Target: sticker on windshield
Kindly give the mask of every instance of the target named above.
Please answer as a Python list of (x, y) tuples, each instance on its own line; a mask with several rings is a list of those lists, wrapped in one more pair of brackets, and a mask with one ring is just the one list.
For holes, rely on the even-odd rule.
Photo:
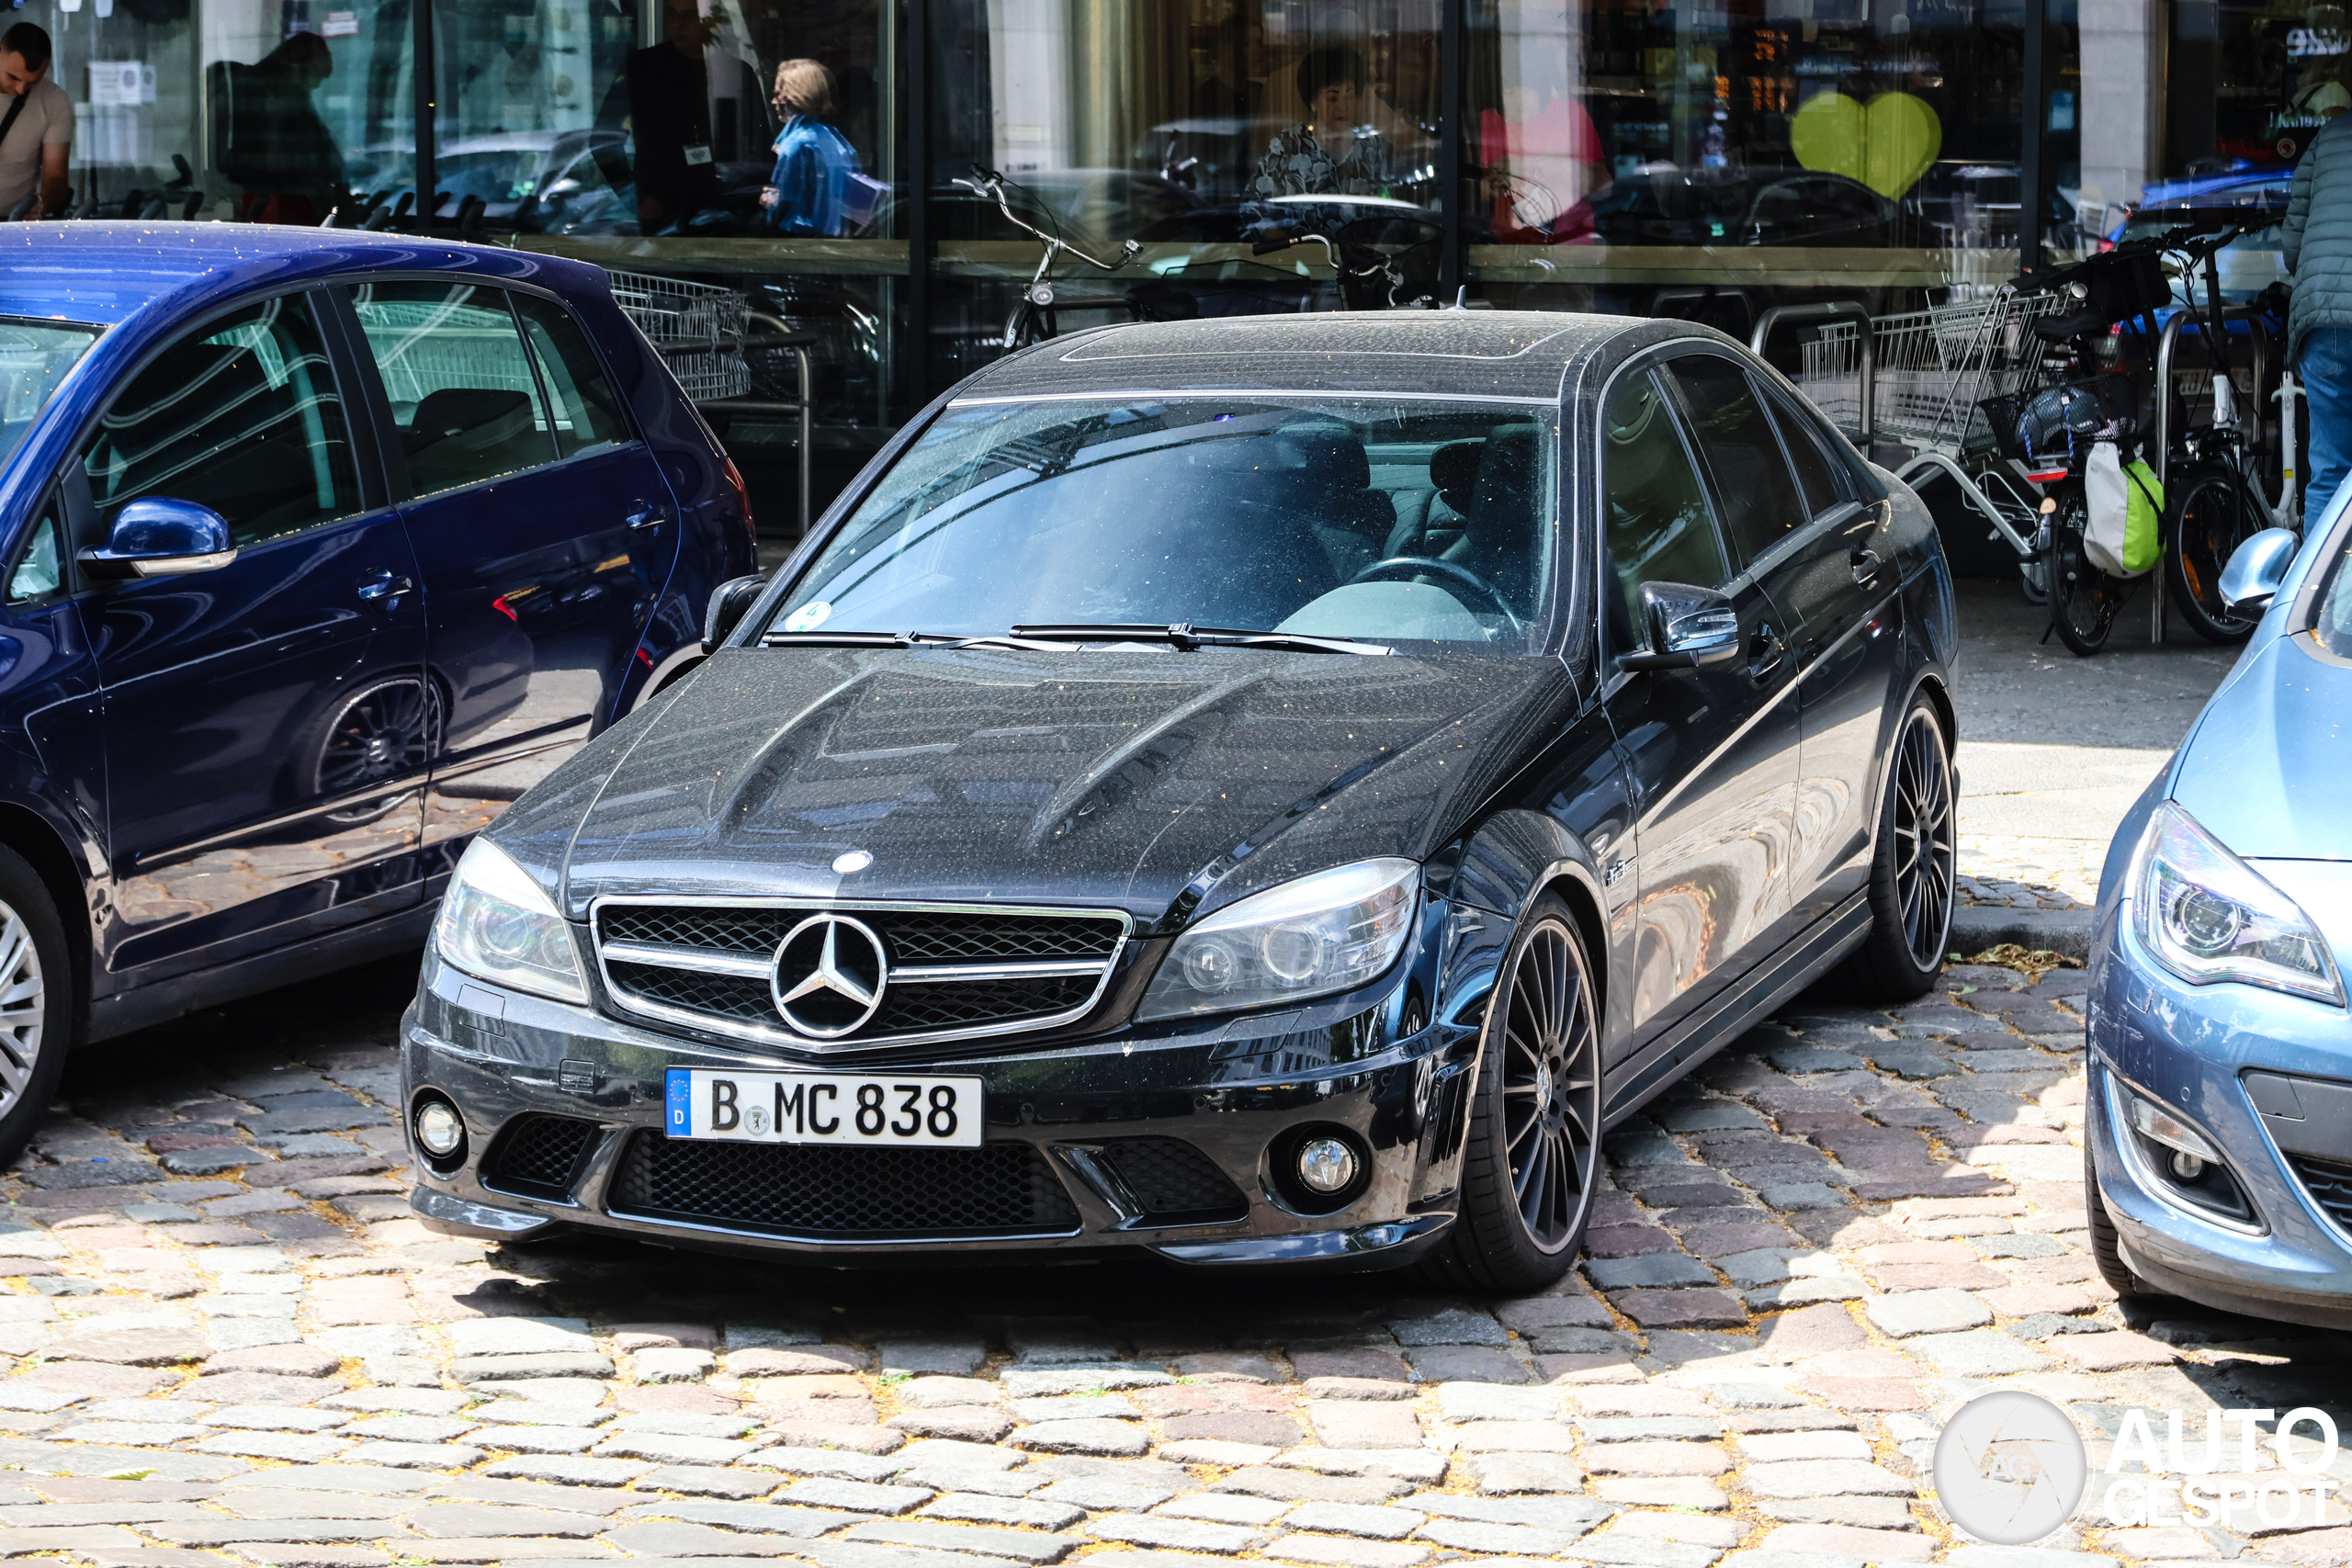
[(804, 604), (789, 614), (784, 623), (784, 629), (789, 633), (802, 633), (817, 629), (831, 616), (832, 607), (829, 602), (818, 601)]

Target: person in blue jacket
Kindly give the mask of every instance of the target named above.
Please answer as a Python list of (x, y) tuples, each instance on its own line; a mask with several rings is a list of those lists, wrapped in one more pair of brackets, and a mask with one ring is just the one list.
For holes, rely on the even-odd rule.
[(776, 73), (773, 100), (785, 123), (774, 144), (777, 161), (761, 197), (769, 226), (784, 235), (840, 236), (850, 227), (843, 210), (861, 170), (857, 154), (849, 141), (820, 118), (832, 110), (834, 83), (828, 68), (813, 59), (797, 59), (782, 62)]

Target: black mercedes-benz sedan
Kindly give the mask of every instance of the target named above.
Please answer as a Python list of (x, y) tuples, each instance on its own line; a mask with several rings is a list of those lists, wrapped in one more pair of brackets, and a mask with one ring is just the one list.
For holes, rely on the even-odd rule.
[(713, 599), (708, 661), (552, 773), (469, 848), (444, 902), (403, 1043), (417, 1214), (444, 1232), (517, 1240), (578, 1225), (679, 1244), (838, 1260), (1146, 1250), (1187, 1264), (1426, 1265), (1460, 1286), (1523, 1290), (1567, 1269), (1592, 1206), (1598, 1139), (1749, 1024), (1817, 981), (1886, 998), (1923, 994), (1944, 956), (1953, 885), (1953, 599), (1938, 537), (1916, 496), (1860, 457), (1776, 373), (1725, 337), (1678, 321), (1456, 310), (1253, 318), (1126, 326), (1050, 342), (985, 369), (929, 409), (882, 453), (772, 581), (729, 585)]

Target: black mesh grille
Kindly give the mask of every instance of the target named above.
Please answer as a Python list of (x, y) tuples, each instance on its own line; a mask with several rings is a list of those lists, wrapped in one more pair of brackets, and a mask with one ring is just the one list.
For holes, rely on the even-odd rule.
[(579, 1119), (532, 1113), (517, 1119), (503, 1132), (484, 1168), (484, 1186), (527, 1195), (569, 1198), (579, 1162), (596, 1130), (594, 1123)]
[[(853, 908), (846, 911), (881, 935), (896, 962), (905, 964), (997, 961), (1033, 961), (1108, 957), (1117, 947), (1122, 929), (1116, 919), (1080, 916), (1039, 916)], [(619, 906), (604, 908), (600, 918), (604, 940), (716, 949), (732, 953), (771, 953), (792, 928), (814, 912), (806, 908), (673, 908)]]
[[(894, 966), (1108, 960), (1117, 953), (1124, 929), (1116, 917), (853, 908), (846, 911), (879, 934)], [(901, 981), (888, 986), (880, 1011), (849, 1039), (878, 1042), (900, 1035), (978, 1029), (1050, 1018), (1083, 1007), (1102, 983), (1098, 974), (1042, 978), (930, 982)], [(811, 911), (806, 908), (673, 908), (616, 905), (599, 910), (599, 940), (765, 956)], [(701, 1014), (717, 1023), (783, 1029), (769, 980), (707, 974), (607, 957), (607, 973), (623, 998)]]
[(771, 985), (766, 981), (612, 961), (607, 967), (616, 984), (648, 1000), (732, 1020), (779, 1024)]
[(1026, 1143), (995, 1143), (970, 1149), (917, 1148), (897, 1149), (693, 1142), (640, 1132), (625, 1154), (610, 1199), (614, 1213), (801, 1236), (856, 1238), (975, 1236), (1069, 1233), (1078, 1228), (1079, 1213), (1040, 1152)]
[(1246, 1197), (1215, 1163), (1190, 1144), (1170, 1137), (1114, 1140), (1103, 1145), (1102, 1157), (1123, 1179), (1143, 1207), (1146, 1219), (1159, 1223), (1204, 1223), (1243, 1218), (1248, 1209)]
[(2312, 1197), (2339, 1226), (2352, 1231), (2352, 1168), (2300, 1155), (2288, 1155), (2287, 1158), (2291, 1168)]
[(885, 993), (882, 1010), (865, 1033), (887, 1034), (965, 1027), (1051, 1015), (1082, 1004), (1099, 983), (1093, 976), (983, 983), (933, 983), (896, 985)]

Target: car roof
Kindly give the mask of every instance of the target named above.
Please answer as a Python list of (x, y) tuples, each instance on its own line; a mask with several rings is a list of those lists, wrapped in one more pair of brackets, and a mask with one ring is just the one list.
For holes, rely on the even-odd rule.
[(1444, 310), (1272, 314), (1119, 326), (1049, 342), (984, 369), (958, 391), (958, 400), (1104, 391), (1236, 389), (1408, 393), (1550, 400), (1558, 398), (1570, 369), (1606, 346), (1623, 352), (1672, 328), (1671, 336), (1699, 333), (1688, 323), (1572, 313)]
[(571, 262), (492, 247), (387, 233), (215, 222), (78, 220), (68, 222), (0, 224), (0, 315), (80, 321), (112, 327), (160, 300), (185, 296), (193, 303), (267, 285), (353, 271), (401, 270), (472, 272), (498, 281), (526, 279), (563, 290), (593, 283), (594, 270)]

